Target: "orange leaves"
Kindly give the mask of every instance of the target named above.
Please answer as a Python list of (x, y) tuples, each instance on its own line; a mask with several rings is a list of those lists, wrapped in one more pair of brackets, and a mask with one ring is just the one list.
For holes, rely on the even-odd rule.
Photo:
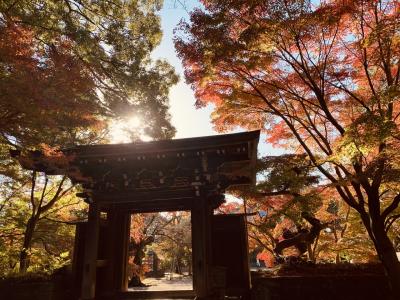
[(146, 237), (144, 232), (146, 224), (145, 223), (146, 214), (133, 214), (131, 217), (130, 236), (134, 241), (138, 245), (141, 241), (143, 239)]
[(17, 25), (13, 22), (7, 22), (6, 26), (3, 25), (0, 32), (0, 40), (2, 47), (0, 47), (1, 61), (3, 63), (10, 62), (14, 63), (18, 61), (27, 62), (33, 66), (34, 59), (32, 57), (33, 54), (32, 45), (33, 34), (32, 31)]
[(216, 211), (220, 214), (227, 214), (242, 213), (243, 211), (242, 205), (240, 203), (236, 202), (227, 202), (229, 203), (225, 203), (218, 207)]
[(43, 161), (44, 161), (49, 165), (57, 168), (63, 170), (67, 169), (69, 167), (69, 163), (74, 159), (74, 155), (66, 155), (61, 151), (59, 147), (52, 147), (48, 145), (42, 143), (40, 146), (41, 153), (44, 155)]
[[(337, 216), (325, 211), (328, 207), (321, 206), (321, 201), (339, 199), (356, 210), (354, 224), (360, 224), (360, 217), (378, 250), (393, 256), (395, 249), (378, 244), (385, 239), (390, 246), (388, 231), (378, 230), (390, 214), (396, 217), (400, 198), (398, 142), (399, 138), (400, 60), (400, 4), (399, 0), (379, 1), (287, 1), (283, 0), (265, 1), (240, 1), (204, 0), (206, 11), (196, 10), (191, 15), (191, 22), (183, 25), (177, 39), (177, 51), (184, 62), (187, 80), (196, 92), (198, 103), (215, 103), (213, 121), (219, 131), (231, 130), (238, 126), (244, 128), (261, 127), (268, 135), (268, 142), (276, 146), (289, 148), (293, 153), (306, 153), (304, 161), (315, 167), (314, 174), (321, 175), (321, 185), (332, 189), (336, 194), (329, 196), (316, 189), (306, 189), (311, 178), (299, 182), (291, 169), (283, 171), (284, 165), (265, 175), (269, 180), (261, 185), (266, 194), (290, 192), (296, 202), (291, 208), (279, 213), (299, 223), (298, 210), (318, 212), (321, 218), (337, 222), (345, 218), (349, 224), (353, 211)], [(269, 220), (263, 219), (256, 226), (263, 234), (282, 221), (277, 213), (268, 212)], [(335, 239), (336, 246), (342, 246), (337, 234), (344, 234), (348, 225), (336, 224), (326, 236), (327, 240)], [(366, 238), (362, 232), (358, 241), (348, 241), (350, 246), (335, 250), (337, 260), (342, 254), (349, 255), (348, 248)], [(257, 244), (274, 244), (274, 236), (261, 236)], [(289, 192), (281, 177), (288, 179), (293, 188)], [(255, 208), (264, 209), (267, 203), (256, 203)], [(270, 200), (273, 204), (279, 198), (275, 197)], [(382, 203), (391, 204), (384, 209)], [(387, 270), (392, 268), (391, 264), (386, 264)], [(393, 278), (399, 278), (398, 271)], [(286, 207), (276, 205), (281, 210)]]
[(256, 258), (259, 260), (260, 260), (264, 261), (265, 265), (270, 268), (272, 268), (275, 264), (275, 258), (272, 253), (264, 251), (259, 253), (258, 253)]
[(287, 141), (294, 137), (293, 136), (286, 126), (283, 121), (281, 121), (276, 124), (272, 126), (271, 127), (271, 128), (267, 130), (268, 137), (267, 138), (267, 142), (268, 142), (275, 146), (282, 146), (280, 147), (287, 145)]
[(0, 26), (0, 109), (3, 113), (0, 123), (0, 132), (5, 136), (11, 137), (16, 144), (36, 145), (43, 141), (49, 144), (57, 145), (62, 141), (55, 141), (54, 135), (61, 139), (66, 131), (73, 131), (78, 128), (89, 129), (93, 126), (98, 126), (99, 121), (98, 117), (102, 109), (95, 91), (96, 86), (84, 63), (72, 53), (72, 42), (65, 38), (61, 38), (50, 44), (45, 44), (35, 36), (35, 31), (11, 19), (7, 19)]

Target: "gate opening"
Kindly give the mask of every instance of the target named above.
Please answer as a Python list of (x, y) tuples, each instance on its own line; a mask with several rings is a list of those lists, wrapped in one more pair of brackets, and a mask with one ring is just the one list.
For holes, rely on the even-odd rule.
[(192, 252), (191, 221), (191, 215), (190, 211), (175, 211), (173, 212), (137, 213), (131, 215), (131, 221), (128, 254), (128, 291), (152, 292), (155, 291), (193, 291)]

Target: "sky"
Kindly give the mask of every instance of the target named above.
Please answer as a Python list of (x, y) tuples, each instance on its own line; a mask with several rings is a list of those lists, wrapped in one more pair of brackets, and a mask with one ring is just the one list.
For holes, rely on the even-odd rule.
[(182, 64), (176, 54), (173, 42), (173, 31), (181, 19), (189, 19), (188, 11), (190, 11), (196, 6), (201, 5), (196, 1), (185, 1), (186, 10), (177, 2), (173, 0), (165, 0), (164, 6), (160, 13), (161, 19), (161, 26), (163, 33), (163, 37), (160, 45), (153, 52), (152, 57), (156, 59), (165, 59), (174, 67), (180, 78), (179, 83), (172, 88), (169, 95), (170, 103), (170, 112), (172, 116), (172, 123), (177, 130), (176, 138), (182, 138), (217, 134), (212, 127), (210, 119), (210, 114), (212, 111), (212, 107), (200, 109), (196, 109), (194, 105), (195, 101), (194, 95), (189, 85), (185, 83)]
[[(210, 115), (213, 111), (213, 107), (209, 106), (205, 108), (197, 109), (195, 106), (195, 99), (193, 90), (185, 83), (183, 67), (180, 60), (176, 54), (173, 42), (173, 33), (174, 29), (182, 19), (188, 20), (190, 11), (202, 4), (195, 0), (165, 0), (163, 8), (160, 12), (161, 22), (161, 28), (163, 32), (163, 36), (160, 45), (152, 52), (152, 59), (163, 59), (169, 62), (175, 69), (180, 78), (178, 84), (172, 87), (169, 95), (171, 120), (173, 125), (177, 130), (175, 138), (183, 138), (221, 134), (213, 130), (213, 126), (211, 122)], [(278, 155), (284, 152), (282, 149), (276, 149), (265, 142), (265, 136), (261, 136), (258, 149), (260, 156), (265, 155)], [(113, 142), (125, 142), (129, 141), (125, 131), (117, 126), (115, 127)], [(127, 126), (136, 127), (140, 126), (140, 121), (134, 116)], [(185, 8), (180, 4), (184, 2)]]

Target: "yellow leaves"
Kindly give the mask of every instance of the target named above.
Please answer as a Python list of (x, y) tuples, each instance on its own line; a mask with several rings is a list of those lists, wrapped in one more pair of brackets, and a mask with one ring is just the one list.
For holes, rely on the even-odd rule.
[[(356, 161), (363, 160), (366, 164), (385, 156), (387, 157), (395, 149), (397, 142), (395, 137), (398, 135), (398, 129), (395, 123), (379, 115), (371, 113), (362, 114), (346, 127), (345, 135), (341, 137), (337, 137), (333, 145), (334, 152), (327, 160), (348, 165)], [(383, 149), (381, 145), (385, 145)]]
[(65, 252), (60, 253), (60, 255), (58, 255), (62, 258), (66, 258), (69, 257), (70, 253), (69, 251), (65, 251)]
[(259, 35), (258, 34), (257, 39), (253, 40), (249, 47), (251, 47), (253, 51), (267, 53), (273, 51), (275, 48), (275, 46), (271, 40), (271, 36), (273, 33), (266, 31), (265, 31)]
[(368, 148), (357, 146), (356, 143), (343, 139), (339, 139), (337, 142), (334, 153), (327, 158), (326, 161), (334, 162), (345, 165), (349, 165), (356, 161), (362, 156), (363, 156), (368, 153)]

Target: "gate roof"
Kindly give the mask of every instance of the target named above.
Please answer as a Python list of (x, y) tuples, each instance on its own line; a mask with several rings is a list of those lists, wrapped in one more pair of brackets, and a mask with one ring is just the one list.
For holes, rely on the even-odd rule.
[(255, 183), (255, 165), (260, 131), (240, 133), (191, 138), (122, 144), (76, 146), (51, 155), (37, 151), (24, 152), (12, 151), (12, 156), (16, 157), (24, 168), (33, 170), (42, 171), (48, 174), (66, 174), (74, 182), (82, 185), (84, 191), (78, 194), (88, 202), (96, 201), (102, 203), (105, 207), (110, 205), (133, 210), (144, 211), (189, 209), (197, 198), (204, 197), (216, 208), (223, 200), (223, 194), (228, 187), (239, 185), (249, 185)]

